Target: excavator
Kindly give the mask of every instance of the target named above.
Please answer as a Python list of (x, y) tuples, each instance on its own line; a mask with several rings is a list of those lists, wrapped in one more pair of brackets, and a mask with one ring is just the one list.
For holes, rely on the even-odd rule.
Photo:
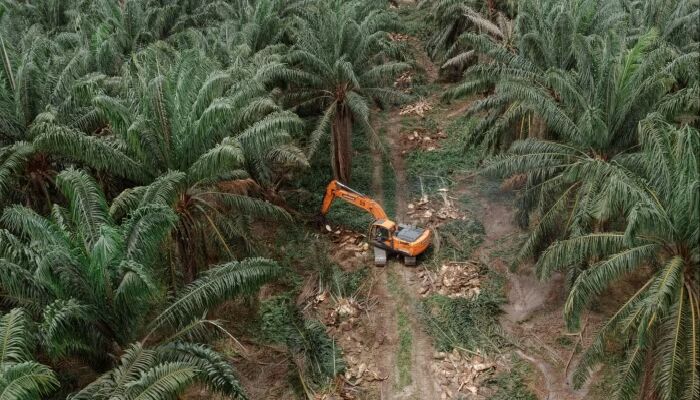
[(373, 199), (352, 189), (334, 179), (327, 185), (321, 208), (321, 215), (325, 217), (336, 198), (344, 200), (350, 204), (369, 212), (376, 219), (370, 224), (369, 237), (370, 244), (373, 245), (375, 265), (382, 266), (386, 265), (387, 259), (387, 254), (396, 253), (403, 255), (405, 265), (410, 266), (416, 265), (417, 256), (424, 252), (430, 244), (432, 235), (429, 229), (402, 224), (398, 224), (389, 219), (382, 207)]

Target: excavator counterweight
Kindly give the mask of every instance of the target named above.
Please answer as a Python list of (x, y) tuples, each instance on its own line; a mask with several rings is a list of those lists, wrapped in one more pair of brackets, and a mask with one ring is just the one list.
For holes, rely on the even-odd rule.
[(387, 253), (397, 253), (403, 255), (405, 265), (415, 265), (417, 256), (421, 254), (429, 247), (432, 235), (429, 229), (396, 223), (390, 220), (380, 204), (373, 199), (333, 179), (328, 185), (322, 202), (321, 215), (325, 216), (336, 198), (342, 199), (350, 204), (369, 212), (375, 218), (370, 228), (369, 241), (374, 246), (375, 265), (386, 265)]

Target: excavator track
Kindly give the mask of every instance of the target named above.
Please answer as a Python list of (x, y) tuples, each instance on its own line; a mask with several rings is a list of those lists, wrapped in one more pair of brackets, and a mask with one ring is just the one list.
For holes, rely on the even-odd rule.
[(374, 248), (373, 246), (374, 252), (374, 262), (376, 266), (385, 266), (387, 262), (387, 252), (386, 250), (376, 246)]

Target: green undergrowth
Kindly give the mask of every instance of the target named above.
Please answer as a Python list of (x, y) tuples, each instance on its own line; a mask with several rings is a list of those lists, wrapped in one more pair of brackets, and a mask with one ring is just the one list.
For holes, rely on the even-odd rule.
[(532, 376), (531, 366), (527, 363), (521, 360), (515, 360), (509, 371), (501, 372), (488, 382), (498, 389), (493, 395), (488, 398), (491, 400), (537, 400), (537, 396), (533, 394), (527, 385), (526, 377)]
[[(391, 148), (388, 140), (386, 128), (383, 126), (378, 132), (383, 148), (381, 153), (382, 159), (382, 173), (383, 207), (386, 213), (393, 219), (396, 215), (396, 194), (397, 190), (403, 190), (403, 188), (396, 188), (396, 176), (394, 168), (391, 162)], [(388, 112), (385, 112), (379, 115), (384, 126), (387, 122)]]
[(330, 246), (327, 239), (302, 224), (283, 228), (277, 232), (275, 244), (269, 248), (267, 256), (276, 258), (281, 267), (287, 271), (275, 285), (276, 294), (261, 301), (255, 314), (244, 325), (248, 336), (257, 338), (263, 344), (282, 346), (288, 354), (289, 376), (289, 385), (297, 392), (297, 398), (308, 398), (310, 391), (322, 390), (332, 383), (333, 377), (344, 372), (345, 364), (343, 359), (342, 350), (326, 332), (326, 327), (318, 320), (306, 317), (297, 306), (295, 300), (304, 286), (305, 278), (310, 276), (318, 280), (320, 287), (328, 290), (336, 296), (343, 297), (354, 295), (366, 280), (368, 270), (364, 268), (354, 271), (342, 271), (339, 266), (330, 259)]
[[(474, 119), (460, 117), (451, 122), (445, 129), (447, 137), (441, 140), (439, 146), (433, 151), (418, 149), (409, 153), (406, 158), (406, 172), (413, 180), (412, 184), (415, 188), (421, 184), (417, 179), (422, 178), (424, 189), (431, 191), (435, 189), (432, 184), (442, 185), (444, 180), (450, 180), (457, 173), (462, 173), (472, 170), (477, 166), (478, 152), (468, 148), (467, 143), (469, 133), (476, 123)], [(433, 132), (435, 130), (427, 127), (428, 131)]]
[(435, 228), (436, 234), (439, 238), (439, 245), (433, 247), (433, 253), (428, 256), (428, 260), (432, 260), (433, 267), (448, 261), (461, 261), (468, 260), (473, 252), (483, 241), (485, 233), (483, 225), (477, 220), (471, 218), (466, 220), (454, 220)]
[(331, 293), (339, 297), (351, 297), (356, 295), (362, 288), (370, 272), (369, 267), (365, 267), (352, 271), (342, 271), (338, 266), (334, 266), (326, 283)]
[[(439, 145), (432, 152), (425, 149), (415, 149), (405, 155), (405, 166), (407, 178), (407, 185), (405, 189), (410, 194), (409, 198), (417, 198), (425, 194), (430, 196), (437, 194), (438, 189), (452, 187), (457, 177), (475, 169), (479, 159), (479, 152), (467, 146), (467, 137), (474, 124), (474, 120), (461, 117), (451, 122), (444, 130), (448, 137), (440, 140)], [(437, 132), (440, 128), (443, 110), (436, 112), (430, 112), (423, 118), (408, 118), (402, 121), (404, 132), (410, 132), (417, 130), (432, 133)]]
[(501, 353), (504, 348), (508, 347), (508, 342), (503, 333), (497, 318), (501, 311), (501, 305), (505, 302), (503, 277), (492, 271), (482, 270), (481, 291), (479, 295), (470, 299), (460, 297), (452, 298), (441, 295), (432, 295), (422, 300), (419, 306), (419, 314), (427, 331), (434, 340), (436, 349), (440, 351), (450, 351), (456, 348), (478, 353), (493, 354)]
[(259, 324), (258, 335), (263, 341), (273, 344), (285, 346), (289, 354), (290, 366), (290, 379), (295, 387), (307, 387), (311, 386), (319, 388), (329, 384), (333, 377), (344, 372), (345, 366), (341, 349), (327, 333), (325, 327), (321, 322), (314, 319), (305, 319), (289, 293), (269, 298), (261, 303), (259, 310)]
[(410, 323), (404, 310), (400, 310), (397, 315), (399, 344), (397, 355), (398, 375), (397, 386), (401, 388), (408, 386), (412, 381), (411, 371), (412, 361), (412, 347), (413, 337), (410, 326)]
[(396, 382), (397, 388), (400, 389), (412, 383), (411, 369), (412, 365), (412, 350), (413, 336), (408, 313), (412, 306), (411, 296), (407, 293), (399, 282), (394, 269), (394, 264), (390, 264), (387, 268), (387, 283), (389, 291), (396, 300), (397, 330), (399, 339), (396, 359), (398, 374), (398, 378)]

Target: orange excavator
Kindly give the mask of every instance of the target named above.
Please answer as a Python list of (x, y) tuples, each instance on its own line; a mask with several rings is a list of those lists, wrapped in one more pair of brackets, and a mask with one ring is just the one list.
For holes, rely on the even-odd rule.
[(405, 265), (410, 266), (416, 265), (416, 258), (429, 247), (431, 239), (431, 230), (397, 223), (389, 219), (382, 207), (373, 199), (352, 189), (334, 179), (328, 185), (323, 200), (321, 211), (321, 215), (326, 216), (335, 198), (340, 198), (353, 205), (369, 212), (375, 219), (370, 226), (369, 239), (374, 249), (375, 264), (381, 266), (386, 265), (388, 253), (397, 253), (403, 256)]

